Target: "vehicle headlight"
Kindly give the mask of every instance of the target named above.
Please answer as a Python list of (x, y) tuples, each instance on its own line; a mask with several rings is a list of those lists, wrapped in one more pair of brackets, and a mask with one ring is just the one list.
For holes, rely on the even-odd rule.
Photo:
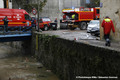
[(92, 28), (88, 26), (87, 29), (91, 29)]

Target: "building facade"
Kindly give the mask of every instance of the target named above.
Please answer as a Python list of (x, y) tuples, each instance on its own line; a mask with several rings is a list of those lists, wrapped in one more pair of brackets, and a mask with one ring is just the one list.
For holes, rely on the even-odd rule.
[(12, 6), (12, 0), (0, 0), (0, 8), (10, 8), (11, 10)]
[(4, 6), (3, 3), (4, 5), (3, 0), (0, 0), (0, 8), (4, 8)]
[[(120, 0), (101, 0), (101, 4), (100, 15), (100, 21), (102, 24), (102, 20), (106, 17), (104, 16), (109, 16), (113, 21), (115, 27), (116, 33), (115, 31), (115, 35), (114, 37), (111, 31), (111, 38), (115, 40), (116, 41), (120, 41)], [(100, 27), (100, 36), (102, 40), (103, 38), (103, 29), (104, 28)]]
[[(50, 18), (53, 22), (55, 19), (56, 18), (62, 18), (63, 13), (62, 15), (62, 9), (66, 8), (79, 7), (85, 7), (86, 3), (86, 0), (47, 0), (47, 2), (45, 6), (42, 11), (41, 13), (40, 11), (40, 17), (50, 17)], [(31, 3), (37, 3), (37, 0), (33, 0), (31, 1), (29, 2)]]

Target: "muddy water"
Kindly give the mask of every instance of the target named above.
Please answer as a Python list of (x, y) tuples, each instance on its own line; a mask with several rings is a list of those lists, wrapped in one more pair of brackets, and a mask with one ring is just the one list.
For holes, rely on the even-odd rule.
[(2, 46), (0, 43), (0, 80), (59, 80), (55, 74), (53, 74), (51, 70), (47, 70), (41, 63), (37, 62), (37, 60), (33, 57), (31, 56), (27, 57), (29, 56), (6, 56), (10, 54), (11, 55), (12, 55), (12, 48), (8, 46), (2, 44)]

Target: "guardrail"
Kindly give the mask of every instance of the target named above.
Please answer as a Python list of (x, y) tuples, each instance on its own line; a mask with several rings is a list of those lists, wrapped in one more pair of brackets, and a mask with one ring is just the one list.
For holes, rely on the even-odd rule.
[(8, 26), (8, 31), (6, 31), (6, 27), (4, 25), (0, 25), (0, 35), (13, 34), (21, 34), (31, 32), (32, 28), (32, 25), (31, 27), (23, 26), (16, 26), (14, 27), (10, 26), (12, 27)]

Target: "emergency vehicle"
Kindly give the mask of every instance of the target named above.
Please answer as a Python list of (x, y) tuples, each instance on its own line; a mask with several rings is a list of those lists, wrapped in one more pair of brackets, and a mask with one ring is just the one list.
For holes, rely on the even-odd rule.
[(42, 17), (38, 20), (40, 20), (39, 27), (40, 28), (45, 31), (48, 31), (46, 30), (50, 29), (50, 25), (51, 21), (49, 17)]
[[(77, 27), (78, 27), (82, 30), (88, 29), (87, 28), (87, 23), (91, 21), (92, 20), (100, 19), (99, 18), (100, 16), (99, 11), (100, 13), (100, 8), (99, 7), (97, 8), (89, 8), (79, 7), (81, 8), (69, 9), (63, 9), (62, 12), (64, 15), (63, 16), (63, 20), (61, 21), (67, 23), (68, 27), (72, 30), (73, 30)], [(73, 20), (72, 15), (76, 15), (73, 17), (75, 17)]]
[(31, 20), (32, 20), (28, 13), (24, 10), (22, 9), (6, 9), (0, 8), (0, 27), (2, 25), (3, 27), (4, 23), (3, 20), (5, 17), (6, 16), (7, 16), (9, 23), (8, 21), (8, 26), (11, 27), (16, 27), (17, 26), (22, 27), (27, 26), (25, 27), (30, 27), (31, 25)]

